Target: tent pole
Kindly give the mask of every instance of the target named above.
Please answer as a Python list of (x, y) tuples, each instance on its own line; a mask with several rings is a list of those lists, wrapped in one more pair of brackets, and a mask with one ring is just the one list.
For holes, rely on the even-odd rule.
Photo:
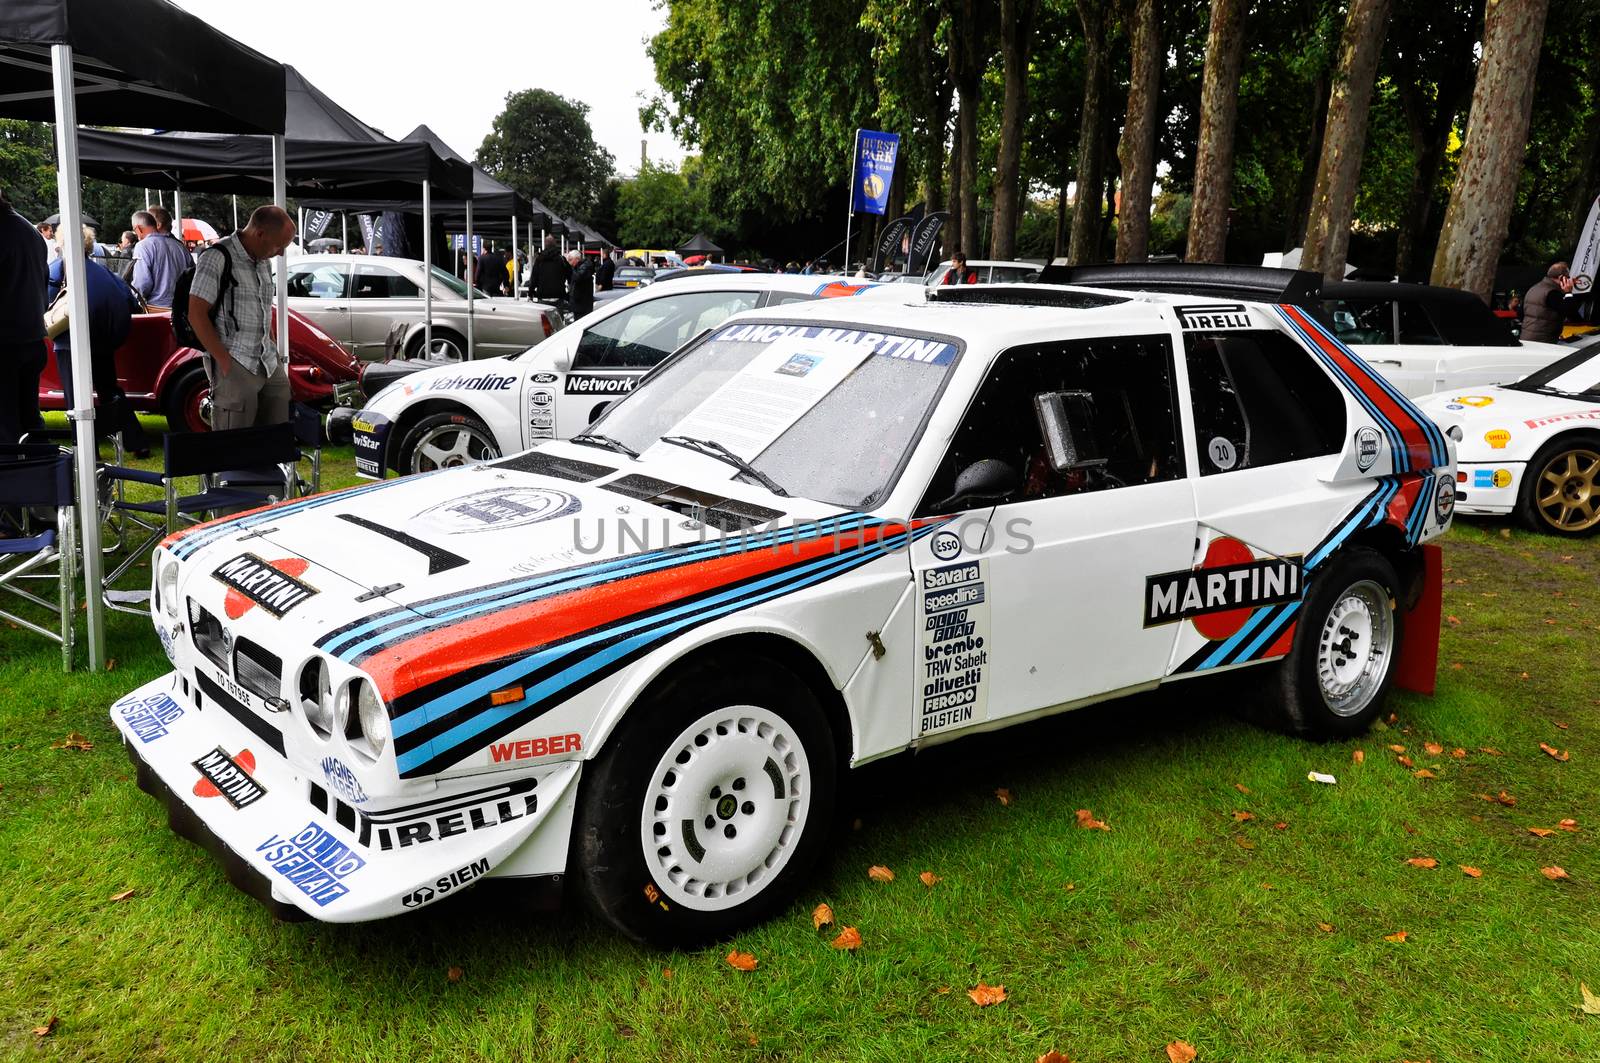
[(473, 360), (475, 356), (474, 320), (475, 262), (473, 240), (473, 217), (472, 202), (469, 197), (466, 202), (464, 252), (466, 263), (467, 307), (467, 342), (466, 360)]
[(232, 203), (233, 228), (236, 233), (239, 229), (238, 216), (238, 198), (236, 194), (231, 197)]
[(340, 216), (341, 218), (341, 251), (344, 253), (349, 253), (348, 235), (348, 213), (342, 211)]
[(305, 211), (303, 207), (299, 207), (298, 212), (297, 233), (303, 250), (306, 246), (305, 219)]
[[(275, 270), (276, 290), (275, 337), (280, 358), (286, 367), (290, 356), (290, 330), (287, 298), (288, 290), (287, 248)], [(272, 138), (272, 163), (273, 201), (278, 208), (286, 210), (286, 166), (285, 139), (283, 134), (274, 134)]]
[(520, 301), (520, 264), (517, 257), (518, 241), (518, 221), (517, 216), (513, 214), (511, 220), (511, 243), (513, 296), (515, 301)]
[[(95, 437), (90, 329), (83, 328), (73, 337), (71, 367), (75, 398), (69, 416), (74, 428), (78, 508), (80, 523), (90, 670), (102, 670), (105, 659), (104, 630), (104, 602), (101, 585), (102, 561), (97, 481), (98, 456)], [(63, 228), (67, 236), (63, 257), (64, 275), (68, 287), (71, 319), (81, 323), (89, 320), (85, 274), (88, 264), (82, 253), (81, 234), (82, 216), (74, 86), (73, 51), (70, 45), (51, 45), (56, 127), (60, 173), (58, 195)]]
[(174, 192), (172, 213), (175, 231), (173, 234), (181, 243), (184, 239), (181, 189), (175, 187)]
[(422, 183), (422, 196), (424, 220), (423, 246), (424, 268), (424, 337), (423, 358), (432, 357), (432, 332), (431, 328), (433, 280), (431, 274), (433, 266), (432, 248), (431, 193), (431, 181), (425, 177)]
[(144, 188), (144, 204), (146, 211), (150, 206), (150, 192), (149, 188)]

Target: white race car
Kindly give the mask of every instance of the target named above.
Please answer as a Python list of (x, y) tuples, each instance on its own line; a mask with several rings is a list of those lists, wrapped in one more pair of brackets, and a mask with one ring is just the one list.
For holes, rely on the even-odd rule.
[(221, 857), (231, 880), (281, 914), (344, 922), (398, 915), (494, 877), (532, 889), (561, 875), (624, 932), (652, 943), (687, 944), (723, 936), (788, 904), (825, 843), (841, 770), (893, 754), (1204, 674), (1264, 663), (1260, 712), (1276, 726), (1317, 736), (1359, 733), (1380, 710), (1396, 673), (1437, 651), (1437, 623), (1405, 626), (1406, 609), (1437, 600), (1437, 563), (1422, 545), (1449, 526), (1455, 482), (1451, 445), (1434, 424), (1298, 308), (1052, 288), (991, 291), (971, 287), (894, 300), (822, 300), (738, 316), (677, 354), (588, 429), (598, 447), (553, 440), (507, 458), (293, 501), (175, 534), (155, 552), (152, 618), (174, 668), (110, 707), (144, 788), (165, 802), (171, 824)]
[(1484, 515), (1513, 515), (1530, 530), (1565, 536), (1588, 536), (1600, 531), (1600, 342), (1591, 342), (1560, 360), (1512, 384), (1482, 388), (1472, 393), (1444, 392), (1421, 399), (1419, 405), (1440, 425), (1458, 437), (1458, 495), (1461, 513)]
[(398, 380), (374, 395), (352, 419), (358, 474), (381, 479), (390, 469), (403, 474), (470, 464), (517, 452), (543, 439), (566, 438), (582, 433), (607, 405), (631, 391), (640, 378), (675, 349), (737, 312), (813, 299), (855, 296), (876, 286), (809, 276), (757, 273), (715, 273), (650, 285), (605, 304), (536, 347), (517, 355), (426, 368)]

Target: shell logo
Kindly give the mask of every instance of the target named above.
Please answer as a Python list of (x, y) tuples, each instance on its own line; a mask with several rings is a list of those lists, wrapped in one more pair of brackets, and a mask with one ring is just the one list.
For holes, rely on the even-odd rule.
[(1452, 401), (1468, 406), (1479, 408), (1486, 407), (1494, 403), (1494, 398), (1490, 396), (1478, 395), (1458, 396)]
[(1492, 449), (1505, 449), (1511, 438), (1511, 433), (1504, 429), (1494, 429), (1485, 434), (1484, 439)]

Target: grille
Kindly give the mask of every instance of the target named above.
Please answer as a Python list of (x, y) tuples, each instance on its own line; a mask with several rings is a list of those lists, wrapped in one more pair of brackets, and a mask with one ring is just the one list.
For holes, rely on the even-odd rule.
[(238, 683), (265, 700), (282, 697), (281, 683), (282, 659), (247, 638), (238, 638), (235, 645), (234, 669)]
[(723, 532), (739, 531), (766, 523), (785, 515), (779, 511), (748, 503), (732, 500), (726, 500), (704, 511), (702, 519), (704, 523)]
[(229, 670), (227, 637), (221, 624), (213, 614), (190, 598), (188, 604), (191, 636), (193, 643), (198, 651), (226, 674)]
[(604, 489), (637, 499), (648, 499), (675, 488), (670, 482), (642, 475), (632, 474), (603, 485)]
[(546, 454), (540, 451), (529, 451), (495, 463), (493, 467), (549, 476), (555, 478), (579, 482), (587, 482), (616, 471), (611, 467)]

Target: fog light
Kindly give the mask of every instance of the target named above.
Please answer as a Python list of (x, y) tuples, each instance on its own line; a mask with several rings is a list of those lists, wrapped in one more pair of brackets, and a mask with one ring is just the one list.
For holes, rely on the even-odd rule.
[(389, 720), (387, 712), (372, 682), (367, 679), (359, 679), (353, 684), (356, 691), (356, 705), (362, 733), (375, 755), (382, 755), (389, 737)]
[(180, 562), (163, 551), (163, 556), (159, 563), (157, 593), (162, 610), (170, 617), (176, 618), (179, 613), (178, 581), (180, 573)]
[(302, 670), (298, 686), (302, 709), (308, 722), (319, 737), (326, 739), (333, 734), (335, 722), (335, 702), (331, 686), (331, 679), (324, 661), (318, 658), (307, 663)]

